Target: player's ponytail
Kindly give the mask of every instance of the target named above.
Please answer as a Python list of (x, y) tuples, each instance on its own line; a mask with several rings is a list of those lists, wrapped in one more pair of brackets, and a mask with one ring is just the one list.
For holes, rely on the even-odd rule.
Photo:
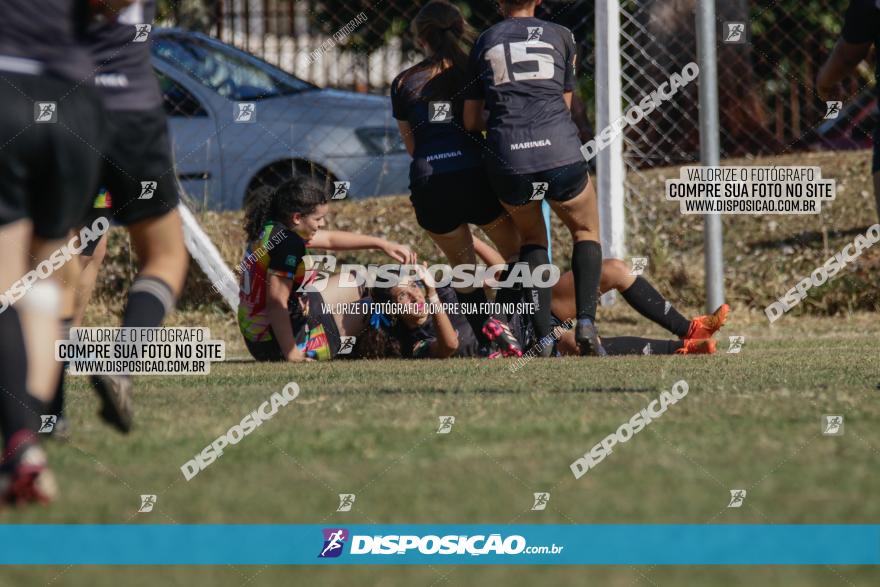
[[(356, 354), (358, 358), (370, 359), (403, 358), (400, 343), (395, 333), (396, 327), (396, 321), (376, 308), (372, 312), (366, 329), (357, 336), (355, 348), (352, 354)], [(371, 287), (366, 292), (371, 301), (370, 304), (375, 307), (381, 304), (391, 303), (390, 288), (380, 287)]]
[(270, 221), (286, 221), (295, 213), (300, 213), (306, 215), (312, 213), (319, 205), (327, 203), (328, 196), (322, 183), (314, 179), (304, 176), (296, 176), (286, 181), (276, 188), (269, 186), (263, 186), (254, 190), (245, 208), (244, 227), (248, 240), (253, 241), (259, 238), (266, 224)]
[(422, 67), (431, 69), (433, 74), (429, 89), (430, 99), (450, 100), (464, 88), (470, 46), (475, 38), (475, 31), (467, 22), (458, 7), (445, 0), (430, 0), (418, 13), (412, 23), (412, 34), (427, 45), (431, 53)]

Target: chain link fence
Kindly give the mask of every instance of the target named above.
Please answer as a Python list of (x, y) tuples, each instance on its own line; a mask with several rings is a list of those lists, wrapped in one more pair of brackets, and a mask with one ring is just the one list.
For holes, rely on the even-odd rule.
[[(839, 119), (824, 121), (826, 105), (814, 93), (815, 75), (839, 35), (847, 0), (727, 0), (716, 2), (722, 158), (830, 148), (854, 148), (870, 146), (874, 98), (867, 86), (871, 77), (867, 67), (843, 85), (841, 99), (846, 105)], [(386, 95), (393, 77), (420, 58), (408, 26), (422, 3), (399, 0), (182, 0), (164, 5), (162, 25), (202, 32), (259, 57), (310, 84), (362, 93)], [(263, 152), (266, 140), (289, 143), (290, 156), (276, 161), (251, 163), (233, 173), (254, 175), (245, 192), (304, 170), (328, 182), (356, 173), (352, 190), (356, 197), (406, 191), (406, 162), (389, 109), (380, 125), (378, 114), (365, 132), (357, 126), (364, 113), (343, 104), (331, 111), (298, 110), (292, 103), (284, 113), (297, 126), (313, 126), (308, 136), (285, 135), (277, 128), (263, 128), (263, 141), (240, 134), (240, 145)], [(622, 96), (624, 110), (641, 99), (696, 58), (694, 0), (620, 0)], [(698, 88), (691, 84), (636, 125), (626, 128), (624, 141), (628, 197), (639, 196), (639, 177), (646, 169), (699, 161)], [(544, 2), (538, 16), (570, 27), (579, 43), (579, 84), (573, 114), (585, 142), (593, 137), (594, 86), (593, 81), (594, 2), (576, 0)], [(358, 140), (374, 144), (374, 162), (363, 161), (362, 169), (335, 169), (321, 158), (312, 157), (303, 144), (327, 153), (349, 153), (350, 133), (339, 133), (339, 128), (371, 134)], [(500, 19), (494, 2), (457, 2), (472, 25), (482, 31)], [(191, 113), (199, 104), (181, 93), (165, 95), (170, 114)], [(726, 42), (727, 23), (745, 23), (744, 42)], [(203, 76), (211, 76), (222, 65), (210, 64)], [(241, 160), (256, 160), (252, 152), (242, 150)], [(223, 196), (231, 208), (240, 195)]]

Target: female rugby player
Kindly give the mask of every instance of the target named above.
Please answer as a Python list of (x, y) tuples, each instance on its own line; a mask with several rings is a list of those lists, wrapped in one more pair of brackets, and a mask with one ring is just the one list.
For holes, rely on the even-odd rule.
[[(408, 247), (379, 238), (341, 231), (323, 230), (328, 209), (328, 197), (321, 183), (308, 178), (295, 177), (275, 189), (265, 188), (259, 191), (250, 202), (245, 212), (244, 227), (248, 240), (240, 281), (239, 327), (249, 351), (257, 361), (285, 360), (295, 362), (311, 360), (308, 351), (316, 358), (331, 358), (339, 348), (342, 317), (323, 313), (322, 303), (354, 302), (360, 297), (357, 288), (331, 288), (335, 298), (325, 300), (311, 285), (317, 274), (310, 265), (309, 248), (336, 250), (379, 249), (401, 264), (413, 264), (416, 256)], [(311, 349), (298, 344), (297, 336), (309, 338)]]
[(4, 443), (0, 468), (0, 501), (11, 504), (52, 501), (58, 490), (37, 437), (46, 401), (51, 399), (60, 364), (54, 358), (54, 342), (57, 338), (63, 282), (58, 273), (46, 273), (39, 267), (56, 266), (50, 260), (67, 243), (66, 236), (86, 212), (90, 195), (95, 189), (100, 161), (93, 146), (100, 144), (103, 116), (99, 99), (91, 86), (94, 66), (84, 45), (84, 2), (11, 0), (3, 3), (3, 15), (0, 19), (0, 138), (0, 241), (6, 246), (0, 269), (0, 427)]
[[(608, 259), (603, 261), (600, 282), (600, 293), (617, 290), (631, 307), (643, 316), (684, 340), (687, 348), (687, 341), (697, 341), (710, 339), (725, 323), (730, 309), (728, 304), (722, 304), (713, 314), (698, 316), (690, 320), (686, 319), (648, 280), (641, 276), (633, 276), (627, 266), (620, 259)], [(575, 319), (577, 314), (573, 273), (569, 271), (561, 275), (559, 280), (552, 288), (552, 318), (556, 324)], [(474, 244), (476, 253), (487, 266), (502, 264), (504, 260), (499, 253), (488, 244), (474, 236)], [(678, 341), (661, 341), (673, 345), (672, 350), (678, 352)], [(610, 354), (622, 354), (607, 349)], [(605, 347), (610, 339), (605, 337)], [(618, 351), (620, 347), (620, 337), (618, 337)], [(714, 340), (710, 345), (714, 350)], [(661, 352), (655, 354), (669, 354)]]
[[(465, 128), (471, 131), (488, 130), (486, 163), (494, 190), (511, 216), (523, 240), (519, 258), (532, 268), (549, 263), (547, 238), (540, 200), (545, 199), (571, 232), (574, 244), (572, 258), (577, 314), (576, 338), (583, 354), (604, 356), (595, 323), (602, 257), (599, 241), (599, 218), (595, 191), (589, 181), (588, 166), (581, 153), (577, 127), (572, 120), (570, 108), (575, 82), (575, 63), (576, 49), (572, 33), (565, 27), (535, 18), (535, 8), (542, 0), (501, 0), (500, 5), (505, 20), (491, 27), (480, 36), (471, 53), (463, 116)], [(551, 289), (536, 287), (530, 292), (536, 307), (533, 323), (539, 339), (551, 333)], [(488, 110), (488, 121), (483, 118), (483, 109)]]
[[(391, 87), (392, 109), (408, 151), (413, 158), (410, 170), (411, 201), (419, 224), (444, 253), (452, 266), (476, 263), (469, 224), (479, 225), (507, 258), (514, 260), (520, 245), (517, 231), (493, 192), (482, 164), (483, 139), (480, 134), (463, 130), (462, 111), (463, 105), (462, 92), (466, 84), (467, 47), (474, 35), (459, 9), (445, 0), (432, 0), (419, 11), (412, 24), (413, 35), (428, 57), (397, 76)], [(505, 355), (518, 356), (522, 353), (507, 325), (497, 317), (482, 313), (468, 314), (472, 329), (488, 341), (496, 341)], [(460, 302), (479, 304), (487, 301), (483, 288), (458, 287), (455, 292)]]
[[(454, 292), (448, 287), (435, 288), (430, 277), (423, 275), (419, 282), (403, 280), (393, 288), (371, 288), (371, 296), (374, 303), (393, 303), (400, 312), (394, 315), (374, 314), (371, 319), (371, 327), (359, 337), (355, 352), (357, 358), (410, 358), (493, 357), (492, 349), (479, 344), (467, 320), (452, 303), (456, 301)], [(688, 323), (687, 338), (676, 340), (658, 340), (635, 337), (608, 337), (601, 340), (609, 355), (652, 354), (711, 354), (715, 352), (715, 341), (711, 338), (715, 331), (723, 325), (724, 316), (700, 316)], [(520, 314), (509, 316), (510, 327), (523, 347), (536, 345), (536, 349), (551, 348), (547, 355), (580, 355), (574, 333), (563, 324), (574, 320), (575, 314), (566, 315), (566, 305), (560, 305), (561, 315), (552, 315), (551, 336), (542, 339), (536, 336), (527, 317)], [(571, 288), (572, 280), (560, 280), (555, 289), (563, 290)]]

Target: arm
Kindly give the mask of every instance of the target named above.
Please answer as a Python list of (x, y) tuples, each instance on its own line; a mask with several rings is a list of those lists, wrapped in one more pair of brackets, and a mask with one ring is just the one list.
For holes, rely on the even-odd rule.
[(567, 91), (563, 93), (563, 98), (569, 111), (571, 111), (572, 99), (572, 93), (571, 91)]
[(400, 134), (408, 152), (411, 157), (413, 156), (415, 146), (414, 137), (409, 123), (405, 121), (397, 120)]
[(817, 92), (822, 99), (834, 99), (833, 93), (838, 83), (855, 69), (861, 60), (865, 58), (875, 37), (875, 31), (878, 24), (878, 12), (873, 0), (850, 0), (844, 16), (844, 20), (840, 37), (826, 63), (821, 67), (816, 80)]
[(470, 132), (474, 132), (483, 131), (487, 129), (485, 121), (483, 117), (483, 113), (485, 102), (484, 100), (468, 99), (464, 101), (463, 118), (465, 129)]
[(383, 251), (390, 257), (403, 264), (414, 264), (417, 256), (407, 246), (392, 242), (382, 238), (344, 231), (319, 230), (310, 241), (310, 246), (318, 249), (345, 250), (377, 249)]
[(454, 354), (458, 349), (459, 345), (458, 335), (453, 326), (447, 314), (442, 309), (440, 300), (434, 288), (430, 286), (428, 282), (425, 282), (427, 298), (428, 303), (435, 304), (441, 307), (437, 313), (432, 314), (437, 337), (430, 344), (428, 348), (430, 358), (447, 358)]
[(846, 77), (853, 72), (860, 62), (869, 54), (871, 43), (852, 44), (840, 38), (828, 59), (820, 69), (816, 79), (817, 92), (822, 99), (829, 99), (834, 98), (834, 88)]
[(304, 354), (296, 347), (294, 335), (292, 330), (288, 308), (288, 302), (293, 286), (292, 280), (269, 273), (268, 281), (267, 302), (267, 310), (273, 334), (278, 342), (283, 355), (287, 361), (296, 362), (302, 362), (306, 360)]

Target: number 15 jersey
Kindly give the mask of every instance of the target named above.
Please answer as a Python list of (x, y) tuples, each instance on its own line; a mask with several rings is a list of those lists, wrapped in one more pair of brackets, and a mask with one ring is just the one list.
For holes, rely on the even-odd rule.
[(489, 113), (488, 124), (488, 153), (483, 157), (491, 170), (506, 174), (520, 174), (548, 170), (583, 160), (577, 128), (563, 99), (563, 93), (573, 91), (575, 86), (576, 49), (573, 35), (566, 27), (532, 17), (507, 19), (491, 27), (480, 36), (471, 51), (465, 95), (466, 99), (484, 100)]

